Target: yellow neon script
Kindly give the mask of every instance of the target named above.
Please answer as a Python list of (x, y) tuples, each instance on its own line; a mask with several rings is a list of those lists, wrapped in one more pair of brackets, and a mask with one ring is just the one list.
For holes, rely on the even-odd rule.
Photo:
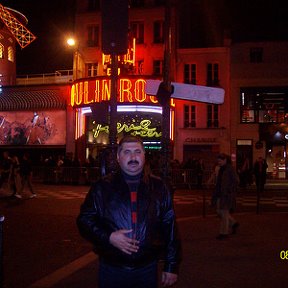
[[(133, 124), (133, 123), (129, 125), (120, 123), (119, 121), (117, 124), (117, 132), (118, 134), (124, 131), (127, 132), (131, 132), (132, 135), (137, 135), (142, 137), (146, 137), (153, 138), (151, 137), (159, 138), (162, 136), (162, 132), (158, 132), (157, 133), (156, 128), (152, 128), (150, 127), (151, 123), (151, 121), (146, 119), (141, 121), (139, 125)], [(103, 126), (101, 124), (97, 124), (95, 129), (94, 127), (93, 132), (93, 137), (96, 138), (99, 136), (100, 132), (109, 133), (109, 125)]]

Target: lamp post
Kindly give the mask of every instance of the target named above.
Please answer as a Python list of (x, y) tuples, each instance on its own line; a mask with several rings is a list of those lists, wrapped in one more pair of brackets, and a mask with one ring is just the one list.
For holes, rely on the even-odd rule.
[(110, 113), (109, 134), (109, 140), (111, 152), (111, 172), (115, 172), (117, 168), (117, 114), (117, 102), (118, 80), (118, 58), (116, 53), (112, 53), (111, 56), (111, 87), (110, 108)]
[(172, 92), (171, 79), (171, 54), (172, 46), (171, 42), (172, 38), (171, 27), (171, 5), (170, 0), (166, 1), (165, 11), (164, 34), (164, 62), (163, 77), (163, 81), (160, 86), (158, 98), (161, 102), (162, 108), (162, 151), (163, 159), (162, 164), (163, 178), (167, 180), (169, 175), (170, 167), (170, 100)]
[(77, 42), (76, 41), (74, 38), (68, 38), (67, 41), (68, 46), (70, 47), (74, 47), (73, 62), (73, 80), (74, 80), (78, 79), (79, 75), (79, 71), (80, 63), (79, 65), (80, 56)]

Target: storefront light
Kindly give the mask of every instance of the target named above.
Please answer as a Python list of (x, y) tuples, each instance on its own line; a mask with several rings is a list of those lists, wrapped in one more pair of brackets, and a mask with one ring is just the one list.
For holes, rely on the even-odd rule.
[[(117, 112), (142, 112), (155, 113), (162, 114), (162, 107), (156, 106), (155, 107), (151, 106), (130, 105), (129, 105), (122, 105), (117, 107)], [(84, 107), (80, 110), (82, 111), (82, 115), (92, 113), (90, 107)]]
[(156, 106), (155, 107), (151, 106), (147, 106), (129, 105), (122, 105), (117, 107), (117, 112), (140, 112), (157, 113), (162, 114), (162, 107)]
[(281, 140), (281, 137), (283, 140), (282, 135), (280, 131), (277, 131), (274, 135), (274, 140), (279, 141)]

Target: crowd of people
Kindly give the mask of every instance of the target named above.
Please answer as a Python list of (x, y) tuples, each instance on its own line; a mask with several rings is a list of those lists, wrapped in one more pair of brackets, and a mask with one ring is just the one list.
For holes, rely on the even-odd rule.
[(12, 197), (22, 198), (26, 185), (29, 189), (30, 194), (29, 198), (33, 198), (37, 196), (33, 186), (32, 179), (32, 163), (28, 153), (24, 153), (23, 157), (19, 160), (18, 155), (12, 155), (10, 156), (8, 151), (3, 151), (3, 157), (0, 163), (0, 193), (11, 194)]

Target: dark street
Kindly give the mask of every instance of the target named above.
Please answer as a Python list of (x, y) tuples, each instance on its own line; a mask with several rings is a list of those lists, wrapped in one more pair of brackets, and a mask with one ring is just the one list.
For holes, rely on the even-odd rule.
[[(288, 279), (287, 271), (288, 261), (286, 257), (288, 233), (288, 193), (285, 187), (280, 188), (271, 186), (260, 199), (260, 207), (258, 215), (256, 211), (256, 197), (253, 189), (239, 193), (237, 210), (234, 215), (240, 223), (239, 232), (223, 242), (215, 239), (218, 232), (219, 221), (213, 209), (209, 206), (210, 192), (206, 191), (205, 213), (203, 213), (203, 190), (176, 190), (174, 199), (183, 246), (183, 260), (178, 284), (173, 287), (179, 288), (200, 287), (213, 287), (218, 288), (233, 287), (237, 288), (248, 287), (282, 287)], [(37, 197), (33, 199), (22, 199), (8, 198), (3, 195), (0, 201), (1, 214), (5, 216), (3, 228), (3, 266), (4, 282), (3, 286), (8, 288), (41, 287), (84, 287), (88, 288), (97, 287), (97, 258), (91, 251), (91, 246), (79, 236), (75, 223), (76, 215), (89, 187), (85, 186), (58, 186), (37, 184)]]

